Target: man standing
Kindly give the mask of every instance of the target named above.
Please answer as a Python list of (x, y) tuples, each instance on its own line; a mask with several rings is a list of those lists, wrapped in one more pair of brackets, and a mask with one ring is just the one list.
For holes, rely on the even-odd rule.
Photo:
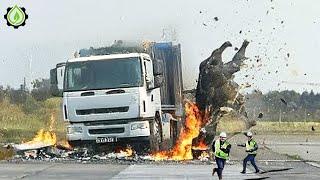
[(244, 174), (246, 173), (246, 170), (247, 162), (250, 161), (252, 165), (255, 169), (255, 172), (258, 173), (259, 173), (259, 170), (255, 162), (255, 158), (257, 153), (258, 148), (258, 144), (256, 142), (252, 137), (252, 133), (251, 132), (247, 132), (246, 135), (248, 138), (248, 140), (245, 145), (239, 145), (245, 147), (246, 147), (247, 156), (246, 157), (243, 161), (243, 169), (241, 173)]
[(224, 168), (226, 160), (228, 159), (231, 147), (231, 144), (226, 140), (227, 138), (227, 136), (225, 132), (221, 132), (219, 138), (213, 142), (212, 147), (215, 157), (216, 165), (217, 163), (217, 168), (213, 168), (212, 176), (217, 172), (219, 179), (220, 180), (222, 180), (222, 172)]

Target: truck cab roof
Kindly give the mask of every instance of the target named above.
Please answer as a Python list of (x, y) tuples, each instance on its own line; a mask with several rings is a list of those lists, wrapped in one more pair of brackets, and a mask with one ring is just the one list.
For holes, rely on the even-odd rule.
[(66, 62), (70, 62), (93, 61), (101, 60), (116, 59), (124, 58), (139, 57), (144, 57), (150, 59), (150, 56), (148, 54), (144, 53), (130, 53), (126, 54), (119, 54), (103, 55), (96, 56), (82, 57), (70, 59)]

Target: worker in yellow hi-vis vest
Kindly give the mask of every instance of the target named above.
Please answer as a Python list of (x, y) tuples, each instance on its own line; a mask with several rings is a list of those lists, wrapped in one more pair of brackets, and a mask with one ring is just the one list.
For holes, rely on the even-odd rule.
[(255, 169), (255, 172), (258, 173), (259, 173), (259, 170), (255, 162), (255, 158), (257, 154), (258, 146), (257, 142), (252, 138), (253, 134), (251, 132), (247, 132), (246, 135), (248, 139), (248, 141), (243, 145), (238, 145), (246, 148), (247, 155), (245, 159), (243, 161), (243, 169), (241, 173), (244, 174), (246, 173), (246, 170), (247, 162), (250, 161), (252, 165)]
[(227, 138), (227, 136), (225, 132), (221, 132), (219, 138), (220, 139), (215, 140), (212, 145), (212, 149), (214, 153), (215, 160), (217, 165), (217, 168), (213, 168), (212, 176), (217, 172), (219, 179), (220, 180), (222, 180), (222, 172), (224, 168), (226, 160), (229, 158), (229, 154), (231, 149), (231, 144), (226, 140)]

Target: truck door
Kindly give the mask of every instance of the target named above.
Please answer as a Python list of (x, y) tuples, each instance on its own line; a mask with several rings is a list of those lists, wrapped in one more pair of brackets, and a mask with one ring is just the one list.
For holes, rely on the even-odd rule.
[(60, 63), (56, 65), (56, 68), (50, 70), (50, 81), (51, 87), (50, 85), (50, 90), (53, 96), (62, 96), (63, 88), (64, 77), (65, 67), (65, 63)]
[(154, 117), (155, 115), (155, 98), (156, 98), (154, 90), (154, 83), (153, 68), (152, 61), (149, 59), (144, 58), (143, 63), (144, 70), (145, 72), (145, 76), (146, 88), (147, 88), (146, 92), (146, 96), (143, 101), (145, 101), (146, 112), (145, 112), (147, 117)]
[(146, 76), (146, 81), (147, 89), (151, 89), (154, 88), (154, 83), (153, 70), (152, 61), (149, 59), (144, 59), (144, 64)]

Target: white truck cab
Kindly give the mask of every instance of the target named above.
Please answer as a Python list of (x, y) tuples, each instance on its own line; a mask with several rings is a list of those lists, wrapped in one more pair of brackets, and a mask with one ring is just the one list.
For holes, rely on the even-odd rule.
[[(63, 99), (63, 115), (66, 122), (68, 122), (67, 129), (67, 139), (71, 145), (76, 146), (91, 143), (97, 144), (106, 143), (121, 143), (126, 144), (141, 143), (148, 144), (152, 150), (158, 149), (160, 143), (166, 139), (170, 139), (173, 133), (168, 118), (162, 120), (162, 108), (160, 88), (163, 83), (163, 65), (161, 62), (151, 58), (149, 54), (143, 53), (127, 53), (125, 54), (117, 54), (82, 57), (67, 60), (67, 62), (58, 64), (56, 68), (51, 70), (51, 86), (54, 91), (53, 94), (62, 95)], [(59, 91), (61, 85), (61, 79), (64, 79), (63, 84), (63, 91)], [(59, 77), (64, 71), (63, 78)]]

